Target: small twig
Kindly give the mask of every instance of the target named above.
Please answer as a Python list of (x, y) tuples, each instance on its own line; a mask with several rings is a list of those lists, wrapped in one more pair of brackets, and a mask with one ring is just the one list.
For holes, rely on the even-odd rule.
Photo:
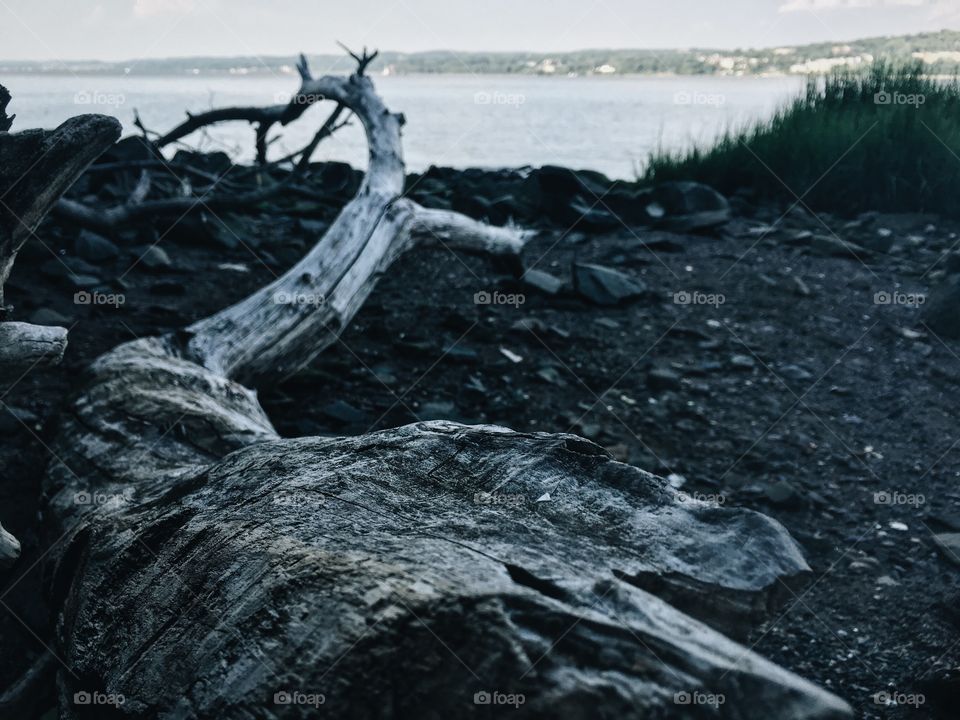
[(300, 159), (291, 174), (295, 177), (301, 175), (309, 165), (311, 157), (319, 144), (322, 140), (331, 135), (349, 122), (349, 118), (338, 124), (337, 121), (345, 108), (343, 104), (338, 104), (337, 106), (321, 127), (307, 146), (302, 149)]
[(297, 69), (303, 83), (313, 79), (305, 54), (301, 53), (299, 56), (299, 60), (297, 64)]
[(148, 130), (142, 121), (137, 110), (134, 110), (134, 126), (140, 130), (145, 140), (150, 141), (149, 135), (153, 135), (159, 137), (159, 133)]
[(344, 43), (338, 41), (338, 45), (354, 59), (358, 65), (355, 75), (359, 76), (363, 76), (367, 68), (380, 53), (376, 50), (369, 54), (365, 45), (360, 55), (359, 55), (350, 50)]

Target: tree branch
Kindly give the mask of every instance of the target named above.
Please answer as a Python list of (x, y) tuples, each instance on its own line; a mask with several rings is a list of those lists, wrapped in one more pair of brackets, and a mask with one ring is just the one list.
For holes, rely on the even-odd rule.
[(353, 112), (364, 125), (369, 149), (368, 168), (358, 192), (308, 255), (278, 280), (237, 304), (190, 326), (186, 354), (195, 362), (225, 377), (254, 384), (276, 381), (305, 365), (336, 339), (362, 305), (380, 277), (398, 256), (415, 245), (444, 244), (501, 255), (518, 255), (528, 235), (512, 228), (493, 228), (451, 212), (426, 210), (402, 196), (405, 175), (401, 142), (402, 116), (389, 112), (366, 77), (356, 74), (346, 78), (330, 76), (305, 80), (300, 94), (328, 98)]

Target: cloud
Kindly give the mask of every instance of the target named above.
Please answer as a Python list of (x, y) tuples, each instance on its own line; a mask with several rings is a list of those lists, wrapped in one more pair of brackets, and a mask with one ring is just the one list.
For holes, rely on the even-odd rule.
[(922, 7), (936, 5), (936, 0), (788, 0), (779, 6), (779, 12), (784, 13), (803, 11), (852, 9), (894, 7)]
[(138, 17), (148, 17), (167, 14), (187, 14), (193, 12), (195, 5), (194, 0), (135, 0), (133, 11), (134, 15)]

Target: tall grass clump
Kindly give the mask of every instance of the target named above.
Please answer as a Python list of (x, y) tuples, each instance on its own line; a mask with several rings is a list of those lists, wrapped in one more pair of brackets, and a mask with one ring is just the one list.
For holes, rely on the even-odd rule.
[(825, 77), (810, 78), (803, 93), (775, 114), (771, 120), (746, 129), (727, 132), (713, 147), (682, 153), (657, 153), (651, 158), (643, 180), (654, 182), (685, 179), (707, 183), (728, 195), (745, 188), (761, 199), (781, 199), (792, 204), (799, 195), (810, 208), (845, 214), (874, 210), (893, 212), (935, 212), (960, 216), (960, 83), (924, 76), (921, 64), (897, 65), (879, 62), (862, 71), (839, 71)]

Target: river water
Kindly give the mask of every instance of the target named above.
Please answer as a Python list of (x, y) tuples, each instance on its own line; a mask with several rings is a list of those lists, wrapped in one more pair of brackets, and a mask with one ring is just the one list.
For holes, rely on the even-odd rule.
[[(635, 178), (649, 155), (659, 147), (676, 150), (707, 144), (725, 131), (764, 119), (801, 90), (801, 79), (790, 77), (583, 77), (418, 75), (374, 78), (389, 107), (406, 115), (405, 154), (409, 170), (421, 171), (432, 164), (459, 167), (508, 167), (551, 164), (598, 170), (614, 178)], [(98, 112), (117, 116), (130, 133), (135, 109), (149, 128), (163, 132), (181, 122), (185, 112), (236, 104), (271, 104), (285, 101), (298, 85), (295, 75), (246, 77), (226, 76), (155, 77), (42, 75), (7, 75), (0, 78), (14, 96), (9, 111), (18, 114), (13, 130), (34, 127), (53, 127), (75, 113)], [(190, 144), (205, 149), (224, 149), (243, 161), (253, 156), (253, 130), (242, 122), (189, 137)], [(315, 158), (345, 160), (361, 168), (365, 163), (365, 145), (359, 127), (347, 127), (322, 145)], [(282, 137), (270, 146), (274, 157), (305, 144), (325, 115), (322, 110), (313, 107), (299, 121), (282, 131)]]

